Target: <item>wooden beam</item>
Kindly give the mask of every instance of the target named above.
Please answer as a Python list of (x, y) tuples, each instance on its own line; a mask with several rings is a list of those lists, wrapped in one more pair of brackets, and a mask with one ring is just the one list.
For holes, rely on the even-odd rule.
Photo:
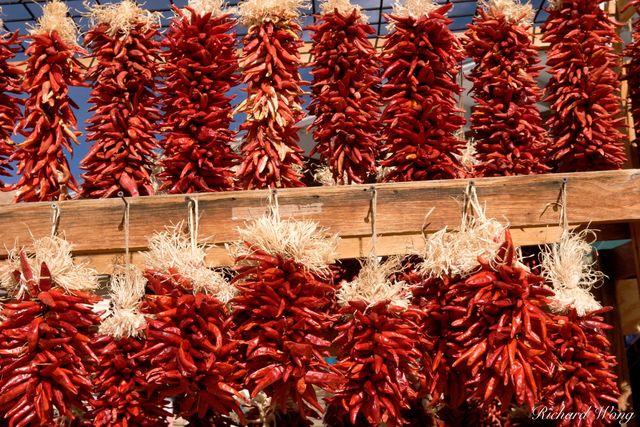
[[(368, 254), (371, 231), (370, 210), (373, 188), (377, 191), (377, 230), (380, 235), (379, 246), (382, 255), (405, 250), (408, 245), (418, 245), (421, 229), (430, 232), (446, 227), (457, 227), (460, 221), (460, 202), (468, 180), (441, 181), (287, 189), (278, 191), (281, 216), (312, 220), (345, 239), (341, 251), (341, 257), (352, 258)], [(476, 179), (475, 184), (481, 202), (486, 203), (488, 215), (509, 222), (514, 229), (530, 229), (525, 240), (531, 243), (542, 243), (553, 240), (543, 228), (557, 225), (558, 213), (548, 207), (557, 200), (563, 178), (568, 180), (568, 211), (571, 224), (589, 224), (596, 229), (598, 224), (640, 221), (640, 170), (615, 171)], [(108, 257), (124, 252), (124, 233), (121, 226), (124, 204), (120, 199), (74, 200), (59, 203), (61, 215), (59, 230), (73, 244), (77, 255), (99, 254)], [(266, 211), (269, 190), (192, 195), (198, 198), (200, 209), (200, 236), (210, 236), (212, 244), (223, 244), (237, 239), (236, 228)], [(145, 250), (149, 235), (187, 218), (187, 204), (184, 196), (153, 196), (127, 199), (130, 205), (130, 229), (129, 244), (132, 251)], [(52, 209), (50, 203), (26, 203), (0, 206), (0, 257), (6, 256), (7, 247), (30, 244), (31, 236), (40, 237), (50, 234)], [(425, 216), (434, 207), (431, 216)]]

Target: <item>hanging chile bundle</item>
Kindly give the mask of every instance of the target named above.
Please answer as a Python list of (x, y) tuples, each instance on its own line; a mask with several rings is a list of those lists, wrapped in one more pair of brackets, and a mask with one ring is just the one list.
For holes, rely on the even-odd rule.
[(379, 123), (381, 102), (379, 91), (381, 82), (378, 56), (368, 37), (375, 33), (374, 28), (366, 23), (366, 17), (358, 6), (352, 5), (349, 0), (328, 0), (321, 5), (323, 13), (317, 16), (317, 23), (309, 28), (313, 43), (311, 49), (312, 61), (312, 101), (308, 111), (316, 117), (312, 126), (314, 140), (318, 142), (311, 154), (318, 153), (324, 163), (328, 165), (337, 183), (363, 183), (376, 174), (376, 159), (379, 147)]
[(69, 191), (78, 192), (77, 184), (70, 170), (65, 151), (73, 152), (72, 142), (78, 143), (78, 133), (73, 131), (78, 125), (72, 108), (78, 108), (69, 95), (70, 86), (83, 86), (83, 76), (82, 67), (75, 55), (83, 52), (76, 42), (76, 27), (74, 21), (67, 16), (68, 8), (64, 3), (55, 0), (43, 6), (43, 14), (30, 35), (31, 42), (26, 52), (27, 58), (23, 84), (23, 89), (28, 95), (25, 101), (25, 113), (18, 126), (19, 131), (26, 139), (17, 146), (10, 160), (18, 162), (17, 171), (20, 175), (20, 180), (11, 188), (17, 190), (16, 202), (22, 202), (62, 200), (68, 198)]
[(94, 387), (93, 392), (95, 397), (91, 401), (91, 409), (86, 416), (86, 425), (100, 427), (139, 426), (144, 427), (167, 426), (169, 413), (162, 409), (169, 403), (164, 399), (155, 395), (150, 396), (147, 391), (146, 373), (149, 369), (149, 364), (141, 363), (133, 356), (142, 350), (144, 345), (144, 329), (147, 321), (139, 311), (140, 302), (144, 294), (146, 282), (141, 272), (133, 266), (116, 267), (110, 282), (110, 305), (109, 316), (101, 323), (98, 334), (92, 341), (92, 347), (96, 351), (99, 361), (95, 369), (95, 374), (92, 380)]
[(433, 382), (427, 390), (432, 397), (432, 405), (437, 405), (441, 399), (447, 408), (437, 414), (449, 425), (466, 425), (473, 420), (473, 425), (490, 425), (491, 419), (504, 419), (512, 407), (524, 407), (529, 411), (538, 403), (543, 376), (549, 376), (551, 367), (547, 364), (552, 358), (549, 341), (545, 331), (550, 318), (543, 310), (551, 293), (542, 286), (543, 279), (530, 273), (517, 262), (513, 245), (508, 232), (500, 223), (485, 216), (472, 188), (468, 194), (468, 211), (473, 215), (464, 215), (460, 231), (454, 232), (445, 229), (428, 236), (423, 261), (407, 279), (416, 284), (412, 287), (413, 303), (429, 314), (421, 327), (426, 337), (434, 342), (434, 350), (428, 353), (433, 362), (428, 368), (433, 376)]
[(233, 167), (240, 160), (231, 147), (236, 135), (230, 128), (232, 117), (231, 97), (225, 94), (239, 82), (236, 52), (236, 34), (230, 30), (236, 25), (230, 14), (222, 9), (222, 0), (190, 0), (188, 6), (181, 10), (174, 6), (175, 17), (162, 43), (166, 50), (163, 54), (164, 60), (163, 73), (166, 77), (161, 91), (164, 116), (163, 129), (165, 136), (162, 146), (164, 153), (161, 163), (163, 169), (159, 176), (162, 183), (161, 189), (173, 194), (184, 193), (222, 191), (233, 189), (235, 185)]
[(20, 69), (9, 62), (14, 59), (16, 54), (20, 49), (18, 45), (19, 32), (14, 32), (0, 35), (0, 191), (6, 186), (2, 180), (2, 176), (11, 177), (11, 167), (9, 159), (14, 150), (13, 142), (11, 138), (17, 121), (21, 115), (20, 106), (24, 102), (12, 94), (21, 92), (21, 82), (22, 74)]
[[(629, 59), (626, 65), (626, 78), (628, 82), (628, 99), (633, 120), (636, 139), (637, 144), (637, 139), (640, 134), (640, 20), (636, 20), (633, 25), (632, 36), (631, 42), (626, 45), (624, 55)], [(640, 7), (640, 2), (636, 1), (631, 1), (625, 8), (630, 7), (635, 8), (637, 12)], [(636, 150), (638, 149), (636, 144)]]
[(71, 256), (71, 244), (54, 236), (34, 241), (30, 256), (23, 250), (12, 250), (9, 260), (0, 271), (0, 285), (9, 295), (10, 300), (3, 304), (0, 314), (0, 334), (3, 338), (0, 347), (0, 417), (13, 426), (43, 426), (64, 425), (77, 419), (78, 415), (84, 412), (86, 403), (91, 397), (92, 385), (89, 377), (92, 365), (98, 360), (89, 345), (92, 328), (99, 323), (99, 314), (93, 312), (92, 307), (99, 299), (88, 292), (98, 288), (96, 272), (83, 265), (75, 264)]
[(236, 274), (233, 281), (239, 293), (232, 301), (235, 338), (241, 342), (241, 352), (246, 361), (245, 387), (254, 399), (263, 391), (270, 403), (269, 411), (277, 425), (304, 426), (311, 425), (310, 418), (317, 417), (324, 411), (318, 400), (315, 387), (331, 389), (339, 377), (331, 372), (326, 360), (330, 343), (327, 339), (334, 320), (329, 313), (335, 302), (334, 288), (327, 278), (331, 276), (330, 263), (334, 260), (337, 241), (335, 237), (325, 237), (314, 222), (280, 219), (276, 211), (259, 218), (239, 231), (242, 242), (233, 247)]
[(151, 195), (153, 191), (151, 180), (151, 172), (155, 159), (157, 124), (160, 116), (156, 106), (156, 82), (159, 65), (160, 43), (155, 39), (158, 35), (159, 19), (157, 15), (142, 9), (132, 0), (122, 0), (120, 4), (94, 5), (89, 10), (95, 24), (85, 36), (85, 43), (92, 51), (96, 61), (89, 74), (93, 84), (90, 100), (94, 114), (88, 121), (88, 140), (93, 144), (82, 162), (83, 178), (81, 197), (90, 198), (115, 197), (121, 191), (128, 196)]
[(342, 320), (336, 328), (338, 335), (333, 342), (333, 347), (338, 350), (336, 368), (344, 378), (334, 395), (326, 399), (328, 407), (325, 422), (331, 426), (372, 426), (385, 425), (391, 427), (408, 425), (403, 414), (417, 398), (419, 385), (424, 383), (425, 373), (421, 366), (419, 348), (424, 347), (418, 328), (424, 312), (409, 307), (411, 295), (406, 282), (394, 282), (388, 278), (399, 269), (400, 261), (393, 258), (380, 265), (376, 259), (372, 259), (362, 267), (358, 276), (352, 282), (343, 283), (337, 295), (341, 308)]
[(303, 116), (301, 101), (303, 93), (298, 69), (302, 65), (298, 49), (303, 45), (300, 36), (301, 29), (297, 21), (303, 0), (247, 0), (238, 7), (241, 22), (248, 27), (248, 33), (243, 39), (243, 51), (240, 63), (243, 71), (242, 82), (246, 84), (247, 98), (235, 110), (247, 114), (247, 119), (239, 128), (246, 132), (241, 148), (243, 160), (237, 172), (239, 183), (244, 189), (286, 187), (303, 187), (301, 170), (303, 166), (303, 152), (298, 145), (298, 128), (296, 124)]
[(238, 401), (241, 381), (245, 373), (243, 366), (236, 357), (236, 342), (230, 338), (227, 303), (233, 295), (233, 289), (220, 273), (207, 268), (205, 263), (206, 251), (182, 233), (179, 226), (153, 235), (149, 242), (149, 252), (145, 254), (147, 294), (141, 311), (151, 317), (147, 319), (145, 348), (134, 357), (138, 360), (152, 365), (147, 375), (150, 393), (175, 399), (175, 414), (184, 418), (194, 425), (226, 425), (230, 412), (242, 416)]
[(404, 6), (398, 3), (394, 7), (394, 13), (388, 17), (392, 27), (385, 41), (381, 58), (386, 82), (382, 88), (382, 97), (386, 105), (382, 115), (382, 166), (389, 168), (384, 181), (414, 181), (436, 179), (456, 178), (462, 175), (458, 157), (465, 144), (453, 134), (462, 127), (465, 121), (457, 104), (457, 97), (463, 89), (455, 82), (463, 55), (461, 44), (448, 27), (451, 22), (445, 15), (453, 7), (452, 3), (439, 6), (429, 1), (407, 0)]
[(597, 0), (557, 0), (550, 6), (548, 20), (542, 25), (543, 41), (549, 44), (547, 63), (551, 77), (546, 88), (545, 101), (550, 104), (551, 116), (549, 122), (551, 141), (549, 160), (555, 171), (563, 172), (619, 169), (626, 160), (623, 143), (623, 133), (619, 130), (623, 125), (623, 119), (620, 115), (621, 107), (619, 75), (616, 69), (621, 67), (621, 59), (614, 46), (621, 41), (614, 24)]
[(479, 164), (476, 169), (479, 176), (493, 176), (547, 173), (550, 169), (545, 165), (548, 140), (546, 132), (542, 127), (540, 113), (536, 104), (542, 96), (536, 81), (542, 67), (538, 65), (538, 52), (531, 39), (533, 12), (531, 4), (521, 4), (513, 0), (491, 0), (479, 9), (462, 40), (466, 51), (475, 64), (469, 76), (472, 83), (473, 98), (476, 102), (472, 109), (471, 122)]
[(549, 334), (555, 349), (556, 356), (559, 360), (559, 366), (544, 387), (542, 395), (542, 403), (553, 411), (586, 414), (584, 419), (575, 420), (565, 419), (560, 421), (558, 425), (563, 427), (574, 426), (602, 426), (614, 423), (613, 414), (617, 412), (620, 393), (614, 369), (617, 363), (615, 357), (610, 354), (611, 345), (605, 333), (613, 327), (604, 322), (602, 314), (612, 309), (611, 307), (602, 308), (591, 293), (591, 289), (601, 281), (604, 275), (593, 269), (592, 248), (587, 241), (587, 232), (575, 234), (565, 230), (559, 242), (543, 250), (541, 263), (543, 274), (555, 293), (551, 306), (555, 313), (549, 329)]

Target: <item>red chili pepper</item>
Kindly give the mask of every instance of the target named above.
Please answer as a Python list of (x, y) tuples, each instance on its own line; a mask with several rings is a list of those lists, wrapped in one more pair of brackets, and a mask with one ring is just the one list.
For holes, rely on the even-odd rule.
[(259, 24), (251, 25), (247, 34), (243, 39), (243, 51), (240, 63), (243, 73), (242, 82), (246, 84), (247, 99), (240, 104), (237, 110), (247, 114), (247, 119), (239, 128), (246, 132), (241, 148), (242, 162), (236, 174), (243, 189), (285, 187), (303, 187), (301, 170), (303, 165), (303, 151), (298, 145), (298, 128), (296, 124), (304, 115), (301, 106), (303, 91), (300, 87), (302, 83), (298, 70), (301, 65), (299, 50), (303, 43), (300, 37), (301, 28), (294, 18), (274, 15)]
[(619, 169), (626, 160), (624, 148), (624, 136), (622, 132), (624, 118), (620, 116), (621, 101), (620, 96), (620, 81), (617, 69), (621, 67), (621, 56), (615, 52), (614, 46), (622, 42), (616, 30), (616, 26), (598, 1), (586, 0), (560, 0), (551, 8), (546, 22), (542, 25), (543, 41), (550, 44), (547, 54), (547, 64), (551, 78), (546, 88), (545, 102), (550, 104), (551, 116), (548, 123), (552, 139), (550, 159), (555, 170), (561, 172)]
[(14, 150), (13, 143), (11, 137), (14, 131), (15, 125), (21, 115), (20, 104), (21, 106), (24, 102), (12, 94), (21, 93), (21, 86), (20, 81), (22, 73), (20, 69), (10, 63), (15, 57), (16, 53), (20, 51), (18, 44), (19, 32), (0, 35), (0, 191), (5, 187), (5, 183), (1, 179), (4, 176), (11, 176), (11, 167), (9, 159)]
[(89, 120), (87, 140), (93, 145), (81, 163), (84, 181), (80, 197), (89, 198), (102, 198), (115, 197), (121, 191), (128, 196), (151, 195), (155, 193), (150, 180), (158, 146), (156, 136), (160, 114), (156, 107), (156, 88), (160, 57), (160, 43), (155, 39), (158, 34), (157, 24), (145, 22), (133, 23), (127, 35), (119, 31), (112, 35), (108, 24), (103, 23), (91, 29), (85, 37), (85, 43), (92, 51), (96, 61), (88, 76), (93, 82), (90, 102), (95, 113)]
[(312, 32), (311, 63), (313, 79), (312, 86), (312, 101), (308, 111), (317, 117), (312, 125), (314, 140), (318, 142), (311, 154), (318, 153), (324, 163), (328, 164), (336, 181), (340, 183), (363, 183), (376, 174), (376, 159), (380, 141), (379, 125), (381, 101), (379, 91), (381, 82), (379, 58), (373, 46), (367, 38), (376, 32), (372, 26), (363, 22), (361, 13), (355, 7), (350, 14), (343, 14), (337, 10), (318, 15), (316, 24), (308, 28)]
[(555, 315), (551, 324), (549, 334), (555, 349), (555, 353), (560, 363), (553, 375), (545, 384), (542, 393), (542, 404), (550, 408), (555, 412), (574, 413), (586, 413), (586, 418), (577, 420), (561, 419), (558, 425), (562, 427), (575, 426), (579, 427), (594, 426), (603, 426), (611, 424), (614, 420), (607, 417), (598, 416), (599, 410), (612, 406), (617, 407), (620, 393), (614, 368), (617, 364), (615, 356), (610, 354), (610, 344), (605, 335), (605, 331), (613, 328), (603, 322), (603, 318), (600, 314), (612, 308), (606, 308), (580, 316), (572, 307), (566, 315)]
[(19, 131), (26, 139), (17, 146), (10, 160), (18, 162), (17, 172), (21, 175), (19, 181), (11, 188), (19, 190), (15, 201), (41, 201), (62, 200), (68, 197), (68, 191), (78, 191), (77, 184), (71, 173), (65, 151), (73, 152), (72, 142), (78, 143), (78, 133), (73, 131), (78, 125), (72, 109), (78, 107), (69, 96), (69, 86), (84, 86), (82, 67), (75, 55), (84, 52), (80, 47), (62, 39), (57, 31), (30, 36), (31, 43), (27, 49), (27, 64), (22, 88), (28, 95), (25, 104), (25, 113), (19, 124)]
[(228, 420), (229, 413), (234, 412), (243, 419), (238, 400), (241, 380), (246, 373), (243, 363), (238, 357), (237, 342), (230, 337), (229, 313), (225, 305), (213, 296), (194, 292), (191, 283), (174, 270), (163, 272), (148, 270), (144, 274), (148, 281), (148, 290), (141, 311), (151, 317), (147, 322), (145, 347), (133, 356), (139, 363), (149, 364), (151, 369), (147, 372), (148, 392), (162, 397), (175, 398), (175, 413), (193, 424), (209, 423), (213, 425), (224, 425)]
[(381, 57), (386, 82), (382, 88), (382, 96), (386, 106), (382, 115), (382, 166), (390, 168), (385, 181), (411, 181), (456, 178), (463, 174), (458, 158), (465, 143), (453, 136), (464, 124), (465, 120), (457, 104), (457, 97), (463, 90), (456, 82), (463, 54), (460, 42), (448, 27), (452, 21), (445, 16), (454, 4), (449, 3), (434, 10), (419, 19), (391, 15), (387, 18), (393, 25), (393, 29), (385, 40)]
[[(31, 282), (27, 287), (28, 291), (19, 299), (15, 298), (9, 302), (9, 308), (4, 307), (0, 313), (4, 320), (0, 323), (0, 336), (4, 337), (0, 342), (0, 415), (12, 425), (58, 425), (66, 421), (73, 421), (86, 410), (87, 402), (92, 398), (92, 386), (89, 376), (93, 365), (98, 360), (92, 349), (87, 346), (93, 327), (99, 323), (99, 313), (94, 313), (90, 307), (100, 299), (85, 293), (70, 294), (56, 286), (55, 279), (49, 284), (51, 275), (46, 265), (42, 263), (40, 279), (36, 282), (29, 263), (23, 262), (15, 276)], [(61, 313), (72, 314), (82, 320), (72, 325), (59, 319)], [(46, 295), (47, 303), (40, 299), (40, 295)], [(22, 252), (21, 257), (26, 260), (26, 256)]]
[(243, 258), (236, 259), (236, 270), (238, 274), (233, 281), (240, 294), (232, 300), (233, 307), (234, 338), (240, 342), (240, 351), (246, 358), (247, 374), (244, 379), (244, 385), (253, 397), (263, 390), (271, 399), (278, 419), (287, 418), (288, 426), (298, 422), (308, 424), (307, 417), (317, 417), (324, 411), (317, 398), (316, 387), (330, 390), (339, 377), (331, 372), (325, 358), (329, 356), (329, 342), (325, 337), (330, 333), (333, 319), (329, 312), (334, 303), (334, 287), (292, 260), (255, 250), (254, 261)]
[(239, 82), (238, 65), (236, 54), (236, 33), (232, 32), (236, 21), (228, 14), (215, 17), (212, 13), (200, 14), (188, 7), (183, 11), (174, 6), (175, 17), (163, 41), (163, 46), (167, 48), (163, 55), (164, 59), (163, 72), (166, 78), (161, 90), (164, 115), (164, 131), (162, 171), (158, 176), (162, 182), (161, 190), (167, 190), (170, 194), (232, 190), (235, 186), (233, 168), (239, 159), (231, 147), (237, 133), (229, 129), (232, 118), (231, 97), (225, 94)]
[(542, 67), (538, 65), (538, 52), (531, 39), (531, 26), (526, 15), (520, 11), (506, 16), (505, 11), (489, 4), (486, 8), (480, 7), (462, 40), (468, 55), (476, 63), (468, 78), (473, 83), (472, 91), (475, 104), (472, 109), (471, 122), (479, 164), (475, 169), (480, 176), (520, 175), (544, 173), (550, 170), (545, 164), (548, 141), (536, 103), (540, 101), (541, 92), (537, 85), (536, 80)]
[(336, 369), (344, 376), (344, 380), (333, 395), (327, 399), (327, 413), (325, 420), (332, 426), (377, 425), (399, 426), (406, 425), (405, 413), (418, 398), (418, 386), (423, 384), (425, 374), (419, 361), (422, 355), (419, 349), (424, 348), (416, 320), (423, 316), (423, 312), (403, 309), (390, 305), (385, 301), (369, 307), (365, 302), (359, 301), (350, 303), (341, 310), (344, 321), (335, 328), (339, 333), (332, 345), (338, 350)]

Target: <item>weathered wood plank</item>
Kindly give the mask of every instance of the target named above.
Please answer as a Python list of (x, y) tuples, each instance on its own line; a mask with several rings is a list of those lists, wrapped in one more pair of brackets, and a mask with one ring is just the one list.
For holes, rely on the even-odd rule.
[[(342, 257), (356, 257), (368, 254), (370, 247), (367, 239), (371, 234), (370, 212), (372, 189), (376, 189), (378, 203), (376, 225), (380, 237), (378, 244), (380, 255), (401, 252), (409, 244), (415, 245), (422, 230), (434, 231), (446, 226), (456, 228), (460, 221), (460, 205), (468, 180), (439, 181), (335, 187), (321, 187), (279, 190), (278, 197), (282, 216), (309, 219), (347, 239), (341, 252)], [(515, 228), (537, 228), (537, 237), (529, 239), (529, 243), (545, 243), (544, 227), (557, 225), (559, 213), (549, 206), (557, 200), (563, 178), (568, 178), (568, 211), (571, 224), (589, 224), (596, 229), (598, 224), (640, 221), (640, 170), (618, 171), (479, 179), (474, 181), (481, 202), (486, 203), (488, 215), (507, 221)], [(74, 200), (59, 203), (61, 215), (59, 230), (74, 244), (77, 254), (111, 254), (124, 252), (124, 233), (121, 226), (124, 204), (120, 199), (102, 200)], [(200, 202), (200, 236), (211, 236), (211, 242), (219, 244), (235, 240), (237, 227), (265, 212), (270, 191), (246, 191), (195, 195)], [(130, 247), (132, 251), (144, 249), (149, 235), (187, 217), (187, 203), (184, 196), (157, 196), (130, 199)], [(52, 209), (50, 202), (0, 206), (0, 258), (15, 244), (28, 244), (31, 235), (39, 237), (50, 234)], [(427, 213), (435, 208), (427, 219)]]

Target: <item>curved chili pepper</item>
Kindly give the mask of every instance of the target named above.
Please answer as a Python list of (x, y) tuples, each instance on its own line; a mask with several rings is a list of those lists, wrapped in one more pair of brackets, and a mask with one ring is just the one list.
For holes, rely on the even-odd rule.
[(22, 91), (20, 81), (22, 73), (21, 70), (9, 62), (15, 58), (16, 53), (20, 51), (18, 44), (19, 32), (0, 35), (0, 191), (5, 187), (5, 183), (1, 179), (4, 176), (11, 177), (11, 167), (9, 159), (14, 150), (13, 143), (11, 137), (14, 131), (15, 125), (21, 115), (20, 105), (25, 102), (13, 95)]
[(363, 183), (376, 174), (376, 159), (380, 141), (379, 126), (381, 101), (379, 91), (381, 82), (379, 58), (373, 46), (367, 38), (376, 32), (372, 26), (363, 22), (361, 13), (355, 7), (352, 13), (343, 15), (337, 10), (317, 16), (317, 23), (310, 27), (312, 41), (311, 54), (314, 60), (311, 64), (313, 80), (311, 87), (312, 91), (312, 100), (308, 111), (316, 117), (312, 126), (314, 139), (317, 143), (311, 154), (318, 153), (324, 163), (328, 164), (336, 181), (342, 183)]
[(91, 69), (89, 77), (93, 82), (90, 103), (94, 105), (89, 110), (96, 112), (89, 120), (87, 140), (93, 145), (81, 163), (84, 181), (80, 197), (87, 198), (102, 198), (115, 197), (121, 191), (128, 196), (150, 195), (154, 193), (151, 177), (158, 146), (156, 136), (160, 114), (156, 107), (157, 100), (155, 95), (160, 59), (160, 43), (155, 38), (158, 34), (157, 24), (140, 22), (133, 24), (127, 35), (119, 31), (110, 36), (108, 24), (103, 23), (91, 29), (85, 37), (85, 43), (92, 51), (97, 63)]
[[(0, 343), (0, 416), (13, 425), (59, 425), (65, 422), (75, 421), (87, 408), (87, 403), (92, 397), (92, 385), (89, 378), (93, 366), (98, 360), (96, 354), (88, 345), (93, 329), (99, 322), (100, 313), (94, 313), (91, 307), (100, 299), (86, 293), (70, 294), (57, 286), (54, 279), (51, 284), (51, 273), (43, 262), (39, 281), (35, 281), (31, 267), (25, 261), (16, 273), (16, 277), (22, 277), (31, 282), (24, 296), (10, 300), (10, 306), (19, 306), (21, 309), (3, 308), (0, 312), (0, 334), (3, 338)], [(62, 314), (75, 316), (78, 320), (72, 324), (60, 319)], [(45, 295), (46, 303), (39, 297)], [(21, 257), (26, 260), (26, 255), (22, 252)]]
[(391, 15), (387, 17), (394, 27), (386, 39), (381, 56), (384, 71), (383, 79), (388, 81), (382, 86), (382, 96), (386, 106), (382, 115), (382, 166), (390, 168), (384, 181), (413, 181), (454, 178), (463, 176), (458, 157), (464, 147), (463, 142), (455, 137), (454, 133), (463, 127), (465, 120), (457, 104), (457, 96), (463, 91), (456, 81), (463, 55), (461, 44), (449, 28), (451, 21), (445, 16), (454, 4), (449, 3), (437, 8), (419, 19)]
[(537, 85), (536, 80), (542, 67), (538, 65), (538, 52), (531, 40), (531, 24), (527, 22), (527, 16), (506, 17), (504, 12), (488, 5), (487, 9), (480, 7), (462, 40), (468, 55), (474, 61), (475, 65), (468, 77), (472, 84), (473, 97), (476, 103), (472, 108), (471, 123), (479, 164), (475, 169), (480, 176), (501, 176), (544, 173), (550, 170), (545, 164), (548, 139), (542, 124), (539, 110), (536, 104), (540, 101), (541, 92)]
[[(292, 260), (286, 259), (255, 250), (254, 260), (249, 261), (236, 259), (235, 268), (238, 274), (233, 281), (240, 294), (232, 300), (233, 306), (234, 338), (241, 343), (240, 350), (246, 359), (247, 374), (244, 379), (244, 385), (253, 397), (263, 390), (271, 399), (277, 417), (303, 418), (308, 425), (308, 417), (318, 417), (323, 410), (317, 398), (316, 388), (331, 389), (340, 378), (331, 372), (325, 358), (329, 356), (330, 343), (326, 338), (332, 326), (333, 319), (329, 312), (334, 303), (334, 287)], [(290, 402), (295, 406), (290, 408)]]
[(551, 8), (546, 22), (542, 25), (543, 41), (550, 44), (547, 54), (547, 64), (551, 78), (547, 84), (545, 102), (550, 103), (551, 115), (548, 125), (552, 139), (550, 159), (555, 171), (566, 172), (619, 169), (626, 160), (624, 148), (624, 136), (621, 130), (624, 118), (620, 116), (621, 101), (619, 76), (616, 70), (621, 67), (621, 56), (615, 52), (615, 45), (622, 42), (615, 28), (616, 24), (609, 18), (607, 11), (601, 8), (601, 2), (592, 0), (560, 0)]
[(68, 191), (78, 192), (77, 183), (71, 172), (65, 152), (73, 153), (72, 142), (78, 143), (77, 122), (73, 109), (78, 107), (69, 96), (69, 86), (85, 86), (82, 67), (75, 55), (84, 52), (79, 46), (64, 41), (56, 30), (50, 33), (29, 36), (31, 42), (26, 51), (28, 57), (22, 89), (28, 94), (25, 104), (25, 113), (18, 126), (18, 130), (26, 139), (17, 146), (10, 160), (18, 162), (17, 172), (21, 175), (19, 181), (10, 188), (18, 190), (15, 201), (41, 201), (62, 200), (68, 197)]
[(236, 34), (232, 32), (236, 21), (228, 14), (215, 17), (212, 13), (200, 14), (188, 7), (183, 10), (173, 6), (175, 17), (162, 43), (166, 50), (162, 53), (165, 60), (162, 71), (166, 77), (161, 91), (164, 116), (163, 129), (166, 135), (162, 143), (164, 156), (161, 162), (163, 169), (158, 176), (162, 183), (160, 189), (167, 190), (170, 194), (222, 191), (235, 189), (233, 166), (240, 160), (231, 147), (237, 133), (229, 129), (232, 118), (231, 97), (225, 94), (239, 82), (238, 67), (235, 44)]
[(242, 161), (236, 173), (242, 189), (297, 187), (303, 186), (301, 171), (303, 164), (303, 151), (298, 145), (298, 128), (296, 124), (304, 115), (301, 106), (302, 92), (300, 75), (298, 70), (301, 65), (299, 50), (303, 43), (300, 37), (301, 28), (294, 18), (274, 16), (258, 24), (252, 25), (243, 39), (243, 51), (240, 61), (242, 72), (242, 82), (246, 84), (247, 98), (237, 107), (237, 111), (247, 113), (247, 119), (239, 128), (246, 133), (241, 147)]

